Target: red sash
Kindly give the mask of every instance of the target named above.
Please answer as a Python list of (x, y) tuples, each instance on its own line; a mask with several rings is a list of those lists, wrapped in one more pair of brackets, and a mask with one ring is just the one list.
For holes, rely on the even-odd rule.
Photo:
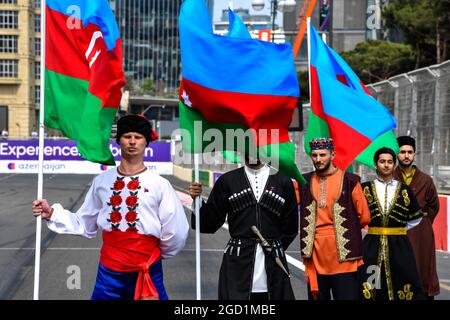
[(103, 245), (101, 250), (100, 263), (108, 269), (118, 272), (140, 272), (137, 279), (134, 300), (149, 299), (158, 300), (158, 293), (151, 279), (149, 272), (149, 267), (156, 261), (160, 259), (159, 239), (152, 236), (143, 235), (135, 232), (125, 232), (115, 231), (109, 232), (103, 231)]

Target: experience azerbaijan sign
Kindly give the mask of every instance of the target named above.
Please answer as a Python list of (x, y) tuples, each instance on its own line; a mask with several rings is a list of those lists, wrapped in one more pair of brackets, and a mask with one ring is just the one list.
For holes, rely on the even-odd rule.
[[(44, 173), (59, 174), (59, 173), (72, 174), (98, 174), (109, 169), (110, 167), (97, 163), (93, 163), (85, 160), (79, 155), (75, 141), (69, 140), (46, 140), (44, 146)], [(0, 173), (38, 173), (38, 158), (39, 148), (37, 140), (0, 140)], [(145, 152), (144, 161), (146, 166), (151, 170), (159, 174), (173, 174), (173, 168), (170, 151), (171, 147), (170, 141), (156, 141), (149, 144)], [(120, 158), (120, 148), (115, 141), (110, 141), (110, 149), (118, 165)]]

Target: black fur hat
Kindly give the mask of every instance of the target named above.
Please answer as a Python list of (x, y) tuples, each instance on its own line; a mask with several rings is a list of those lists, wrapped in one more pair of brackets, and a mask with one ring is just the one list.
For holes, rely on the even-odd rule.
[(413, 147), (415, 153), (416, 149), (416, 144), (415, 139), (409, 136), (401, 136), (397, 138), (397, 143), (398, 141), (399, 147), (400, 147), (404, 145), (409, 145)]
[(119, 144), (121, 136), (126, 133), (130, 132), (134, 132), (142, 134), (145, 138), (147, 142), (147, 146), (151, 141), (157, 140), (157, 137), (153, 129), (151, 124), (144, 115), (131, 114), (122, 117), (118, 120), (117, 125), (117, 129), (116, 142)]

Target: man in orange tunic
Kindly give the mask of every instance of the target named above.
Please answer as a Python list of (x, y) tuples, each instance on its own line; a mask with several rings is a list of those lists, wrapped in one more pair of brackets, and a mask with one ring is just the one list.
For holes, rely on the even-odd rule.
[(359, 300), (357, 270), (362, 263), (362, 236), (361, 229), (369, 223), (370, 214), (360, 182), (359, 176), (343, 171), (332, 164), (335, 156), (333, 139), (329, 138), (321, 138), (310, 141), (311, 157), (316, 171), (303, 175), (308, 183), (300, 189), (300, 235), (301, 255), (305, 265), (308, 282), (308, 291), (309, 299), (330, 300), (332, 296), (336, 300)]

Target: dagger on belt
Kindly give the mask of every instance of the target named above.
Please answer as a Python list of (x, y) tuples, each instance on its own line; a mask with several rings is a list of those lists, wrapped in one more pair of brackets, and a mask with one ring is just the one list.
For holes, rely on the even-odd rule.
[(272, 254), (272, 247), (268, 242), (262, 235), (256, 226), (253, 225), (251, 228), (252, 230), (257, 236), (260, 240), (261, 241), (261, 245), (267, 253), (274, 257), (276, 264), (284, 271), (286, 275), (290, 278), (290, 275), (284, 266), (280, 258)]

